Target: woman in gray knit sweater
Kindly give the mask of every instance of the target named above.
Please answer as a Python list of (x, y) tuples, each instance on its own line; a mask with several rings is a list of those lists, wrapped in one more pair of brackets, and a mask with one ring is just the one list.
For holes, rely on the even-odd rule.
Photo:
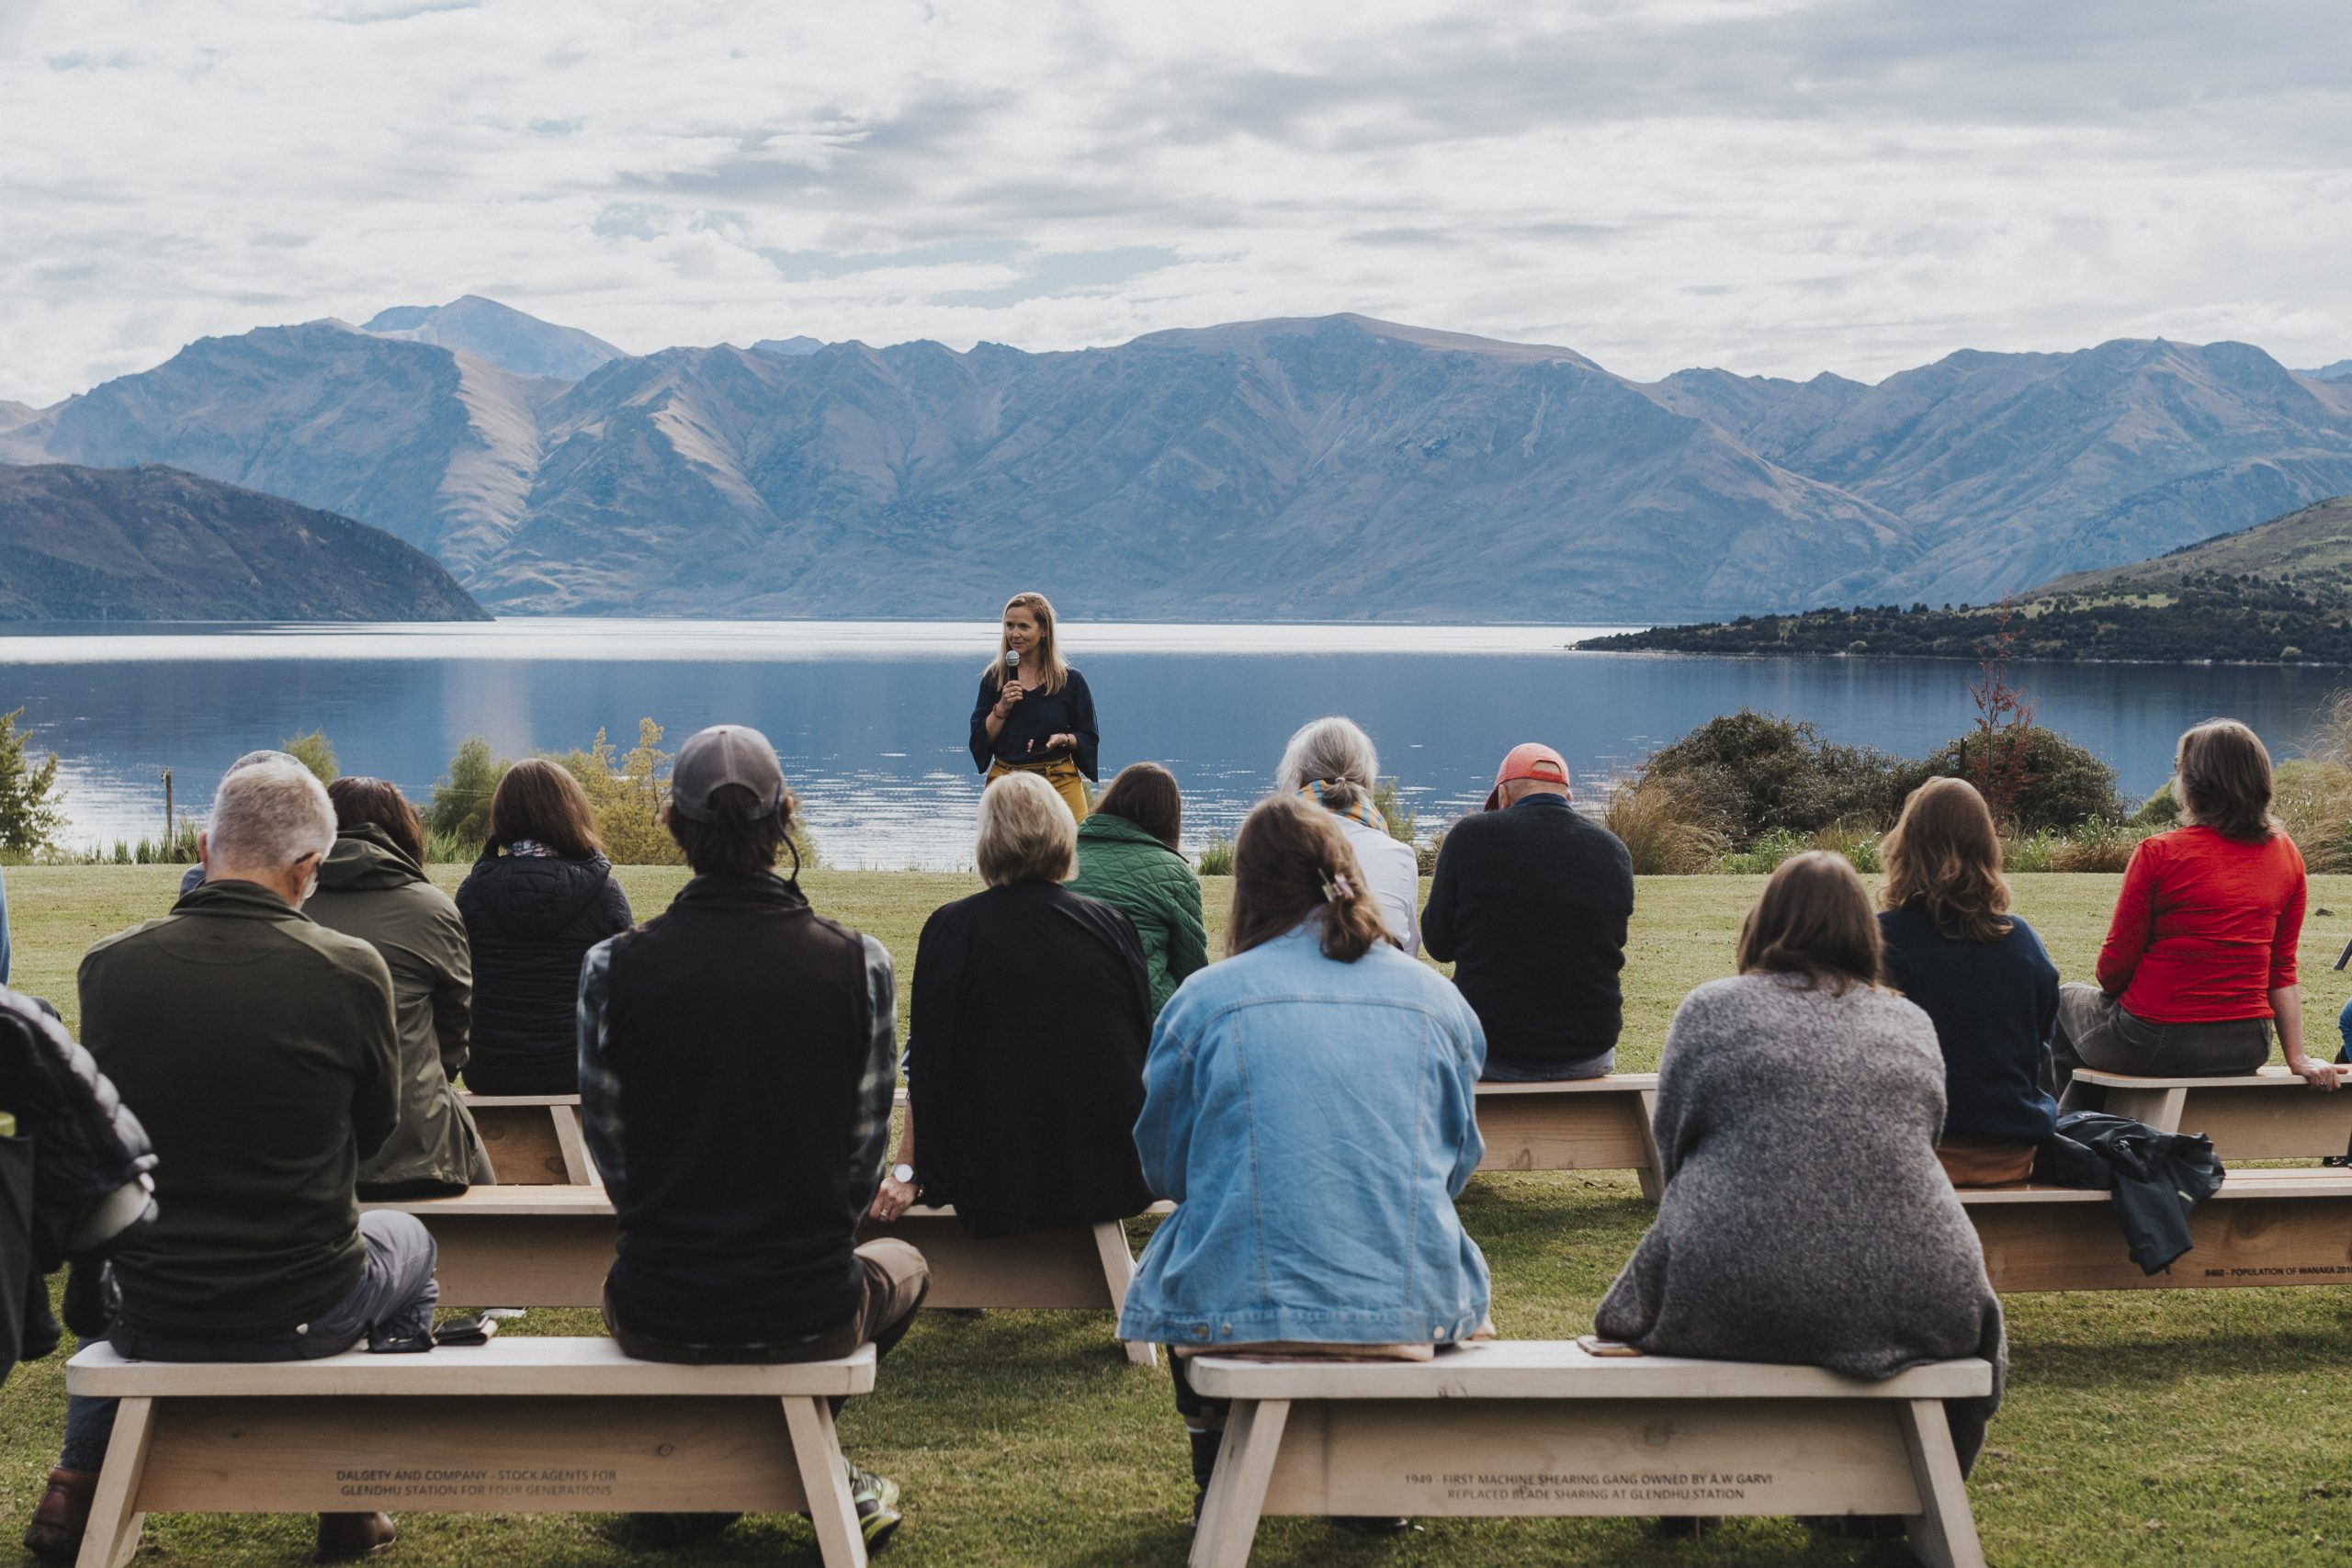
[(1782, 863), (1750, 912), (1738, 944), (1738, 976), (1698, 987), (1678, 1009), (1662, 1054), (1656, 1131), (1666, 1183), (1657, 1218), (1596, 1313), (1598, 1332), (1655, 1354), (1812, 1365), (1878, 1380), (1925, 1361), (1981, 1355), (1996, 1368), (1991, 1398), (1947, 1404), (1962, 1470), (1973, 1464), (2006, 1378), (2002, 1311), (1986, 1278), (1979, 1241), (1934, 1153), (1947, 1108), (1943, 1061), (1928, 1015), (1882, 984), (1880, 932), (1860, 882), (1844, 858), (1817, 851)]

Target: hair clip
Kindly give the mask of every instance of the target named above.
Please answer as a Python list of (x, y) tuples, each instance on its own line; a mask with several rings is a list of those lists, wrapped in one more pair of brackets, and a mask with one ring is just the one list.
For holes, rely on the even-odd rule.
[(1355, 897), (1355, 891), (1349, 878), (1343, 874), (1334, 874), (1322, 883), (1322, 896), (1327, 902), (1352, 901)]

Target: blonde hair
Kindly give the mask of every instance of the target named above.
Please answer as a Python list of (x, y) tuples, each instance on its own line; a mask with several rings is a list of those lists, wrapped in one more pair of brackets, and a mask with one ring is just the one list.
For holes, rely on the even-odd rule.
[(976, 858), (983, 878), (992, 887), (1030, 881), (1062, 882), (1075, 873), (1076, 824), (1067, 805), (1046, 782), (1035, 773), (1014, 772), (998, 778), (985, 788), (978, 806)]
[(1011, 651), (1009, 637), (1002, 632), (1001, 620), (1016, 609), (1027, 609), (1039, 625), (1040, 635), (1035, 652), (1046, 671), (1042, 689), (1049, 694), (1061, 692), (1070, 671), (1058, 649), (1055, 613), (1048, 600), (1036, 592), (1021, 592), (1009, 599), (1001, 615), (1000, 643), (996, 657), (984, 674), (1000, 690), (1004, 679), (1005, 655)]
[(2003, 849), (1987, 806), (1979, 791), (1965, 780), (1945, 777), (1926, 780), (1905, 801), (1897, 823), (1880, 846), (1885, 873), (1880, 892), (1881, 906), (1891, 910), (1917, 907), (1940, 931), (1975, 942), (1997, 941), (2009, 931), (2009, 890), (2002, 875)]
[(2269, 754), (2253, 730), (2239, 721), (2216, 718), (2196, 725), (2179, 738), (2176, 760), (2177, 796), (2188, 823), (2210, 827), (2229, 839), (2259, 843), (2284, 830), (2269, 810), (2274, 793), (2274, 776)]

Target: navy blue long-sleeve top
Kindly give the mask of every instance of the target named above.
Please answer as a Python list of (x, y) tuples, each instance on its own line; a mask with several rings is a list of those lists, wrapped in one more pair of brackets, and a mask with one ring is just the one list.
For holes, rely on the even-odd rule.
[(2059, 975), (2038, 937), (2025, 921), (2010, 915), (2011, 930), (1997, 942), (1975, 942), (1943, 934), (1921, 909), (1907, 908), (1878, 915), (1886, 945), (1885, 963), (1892, 984), (1931, 1019), (1946, 1062), (1948, 1105), (1944, 1134), (2038, 1144), (2054, 1132), (2055, 1104), (2042, 1087), (2042, 1071), (2058, 1008)]
[[(985, 773), (997, 759), (1013, 764), (1035, 764), (1061, 757), (1071, 758), (1087, 779), (1099, 780), (1097, 755), (1099, 738), (1093, 701), (1084, 677), (1073, 667), (1058, 694), (1040, 688), (1030, 691), (1007, 717), (998, 736), (991, 741), (985, 723), (1000, 694), (1002, 672), (993, 669), (982, 676), (969, 729), (969, 750), (978, 771)], [(1077, 747), (1047, 750), (1046, 740), (1059, 732), (1075, 736)]]

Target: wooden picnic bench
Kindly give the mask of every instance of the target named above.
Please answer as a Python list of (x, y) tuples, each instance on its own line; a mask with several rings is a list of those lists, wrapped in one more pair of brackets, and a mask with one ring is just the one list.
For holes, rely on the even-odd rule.
[[(392, 1201), (362, 1205), (413, 1213), (424, 1223), (438, 1247), (436, 1274), (443, 1302), (477, 1306), (596, 1306), (614, 1258), (617, 1231), (611, 1198), (602, 1187), (479, 1187), (459, 1197)], [(922, 1251), (931, 1271), (930, 1307), (1118, 1311), (1136, 1266), (1122, 1224), (1116, 1221), (976, 1241), (950, 1208), (917, 1207), (888, 1226), (866, 1224), (860, 1239), (898, 1236)], [(1153, 1364), (1152, 1347), (1127, 1345), (1125, 1353), (1137, 1364)]]
[(1194, 1568), (1241, 1568), (1262, 1515), (1462, 1517), (1890, 1515), (1906, 1517), (1913, 1552), (1936, 1568), (1981, 1568), (1984, 1562), (1942, 1402), (1989, 1394), (1992, 1368), (1975, 1358), (1926, 1365), (1873, 1383), (1812, 1368), (1665, 1358), (1592, 1356), (1572, 1342), (1504, 1342), (1468, 1345), (1421, 1362), (1262, 1361), (1203, 1354), (1187, 1361), (1189, 1381), (1202, 1395), (1234, 1402), (1190, 1560)]
[(1653, 1130), (1657, 1088), (1656, 1073), (1626, 1073), (1588, 1079), (1546, 1083), (1477, 1083), (1476, 1090), (1476, 1119), (1487, 1147), (1480, 1170), (1631, 1169), (1638, 1173), (1644, 1195), (1655, 1201), (1660, 1193), (1659, 1160)]
[[(1658, 1158), (1652, 1130), (1657, 1085), (1656, 1073), (1629, 1073), (1554, 1083), (1478, 1083), (1476, 1093), (1477, 1122), (1487, 1145), (1481, 1170), (1554, 1170), (1624, 1169), (1637, 1172), (1645, 1197), (1658, 1197)], [(502, 1184), (590, 1183), (596, 1179), (579, 1122), (579, 1097), (491, 1097), (465, 1096)], [(897, 1093), (901, 1107), (908, 1100), (903, 1087)]]
[(579, 1096), (488, 1096), (467, 1094), (460, 1097), (471, 1114), (500, 1185), (593, 1184), (598, 1179), (582, 1130)]
[(164, 1363), (124, 1360), (104, 1343), (83, 1348), (66, 1368), (69, 1393), (121, 1400), (78, 1561), (79, 1568), (123, 1568), (130, 1560), (149, 1512), (808, 1512), (827, 1568), (855, 1568), (867, 1561), (828, 1400), (873, 1389), (876, 1357), (870, 1344), (838, 1360), (795, 1364), (686, 1366), (632, 1360), (605, 1338), (516, 1337), (423, 1354), (373, 1355), (361, 1349), (322, 1360), (271, 1363)]
[(2210, 1138), (2218, 1157), (2244, 1161), (2341, 1156), (2352, 1146), (2352, 1084), (2332, 1092), (2314, 1090), (2282, 1065), (2270, 1065), (2250, 1074), (2209, 1077), (2139, 1077), (2085, 1068), (2075, 1073), (2075, 1081), (2105, 1089), (2105, 1110), (2169, 1133), (2202, 1134)]
[(2165, 1271), (2147, 1277), (2131, 1258), (2106, 1191), (2028, 1185), (1960, 1190), (1959, 1195), (1983, 1245), (1988, 1278), (1997, 1292), (2352, 1284), (2352, 1173), (2320, 1168), (2231, 1171), (2222, 1187), (2188, 1217), (2193, 1249)]

